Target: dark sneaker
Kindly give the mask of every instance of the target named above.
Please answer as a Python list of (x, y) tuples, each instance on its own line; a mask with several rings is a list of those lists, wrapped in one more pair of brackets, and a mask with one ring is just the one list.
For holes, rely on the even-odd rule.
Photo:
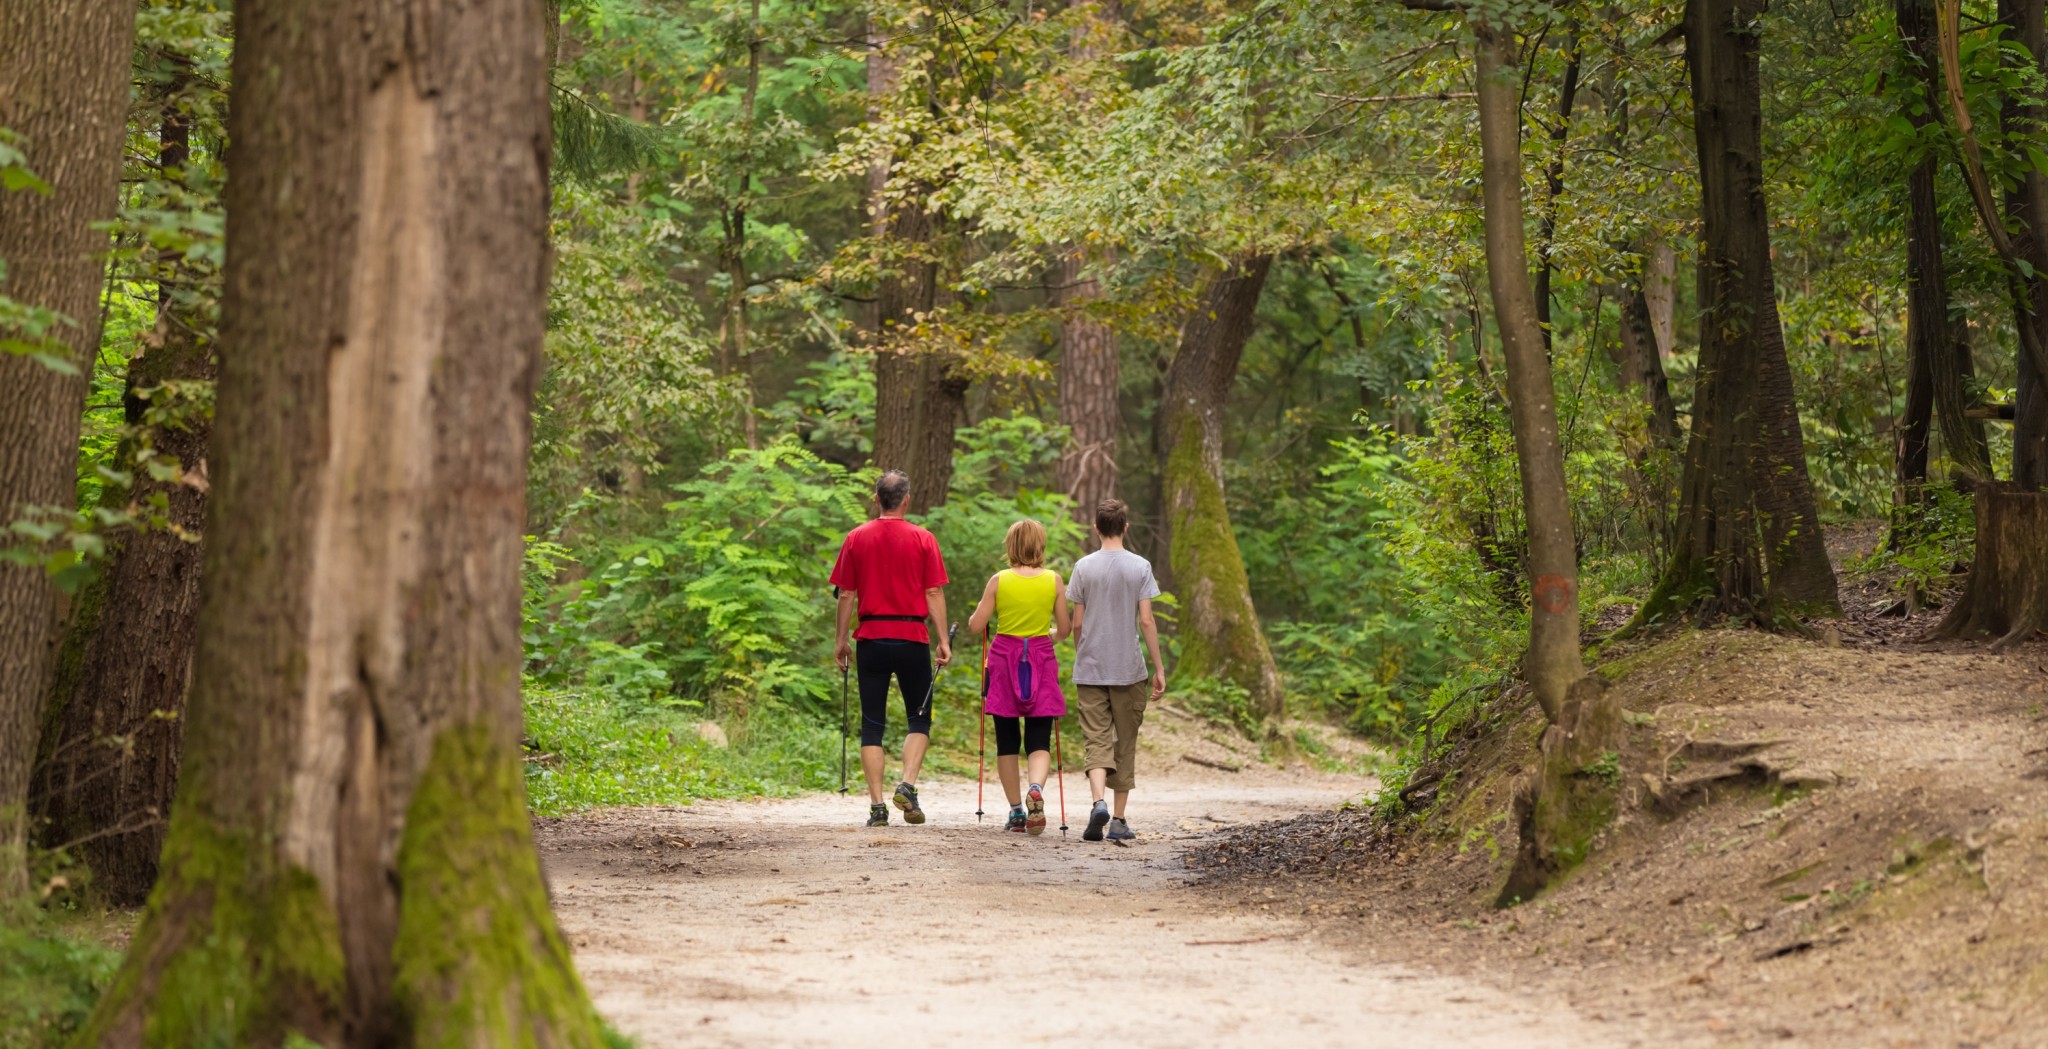
[(1025, 833), (1027, 829), (1026, 814), (1020, 809), (1011, 809), (1005, 827), (1006, 831), (1021, 833)]
[(1043, 835), (1046, 825), (1043, 796), (1039, 788), (1034, 787), (1026, 792), (1026, 832), (1033, 836)]
[(877, 803), (870, 806), (870, 813), (866, 825), (870, 827), (885, 826), (889, 824), (889, 817), (887, 805)]
[(1116, 818), (1111, 820), (1107, 833), (1107, 837), (1112, 840), (1133, 840), (1136, 836), (1123, 818)]
[(899, 783), (894, 793), (893, 802), (904, 814), (904, 821), (909, 824), (924, 824), (925, 815), (920, 806), (916, 788), (908, 783)]
[(1095, 803), (1083, 834), (1083, 840), (1092, 842), (1104, 840), (1104, 831), (1111, 819), (1107, 805), (1099, 801)]

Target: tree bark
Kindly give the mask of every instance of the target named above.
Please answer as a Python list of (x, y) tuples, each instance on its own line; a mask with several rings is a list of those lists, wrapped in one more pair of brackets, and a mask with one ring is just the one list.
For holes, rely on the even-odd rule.
[(1163, 515), (1174, 583), (1183, 601), (1179, 628), (1181, 677), (1225, 679), (1247, 690), (1257, 711), (1269, 719), (1285, 713), (1282, 683), (1259, 624), (1241, 554), (1224, 500), (1222, 464), (1224, 414), (1241, 356), (1255, 323), (1257, 306), (1273, 257), (1260, 254), (1237, 262), (1211, 280), (1201, 300), (1183, 327), (1178, 350), (1167, 370), (1163, 403)]
[[(1120, 386), (1118, 337), (1112, 327), (1087, 312), (1088, 304), (1100, 297), (1100, 285), (1086, 270), (1088, 260), (1078, 250), (1063, 257), (1060, 271), (1062, 284), (1059, 381), (1060, 418), (1070, 432), (1070, 443), (1059, 462), (1059, 484), (1073, 500), (1073, 513), (1085, 530), (1092, 527), (1096, 507), (1102, 500), (1116, 496), (1119, 480), (1117, 454), (1121, 423), (1118, 400)], [(1099, 544), (1091, 529), (1083, 546), (1092, 551)]]
[[(159, 287), (156, 332), (130, 359), (123, 406), (128, 427), (141, 438), (122, 442), (121, 462), (134, 462), (139, 445), (147, 444), (157, 462), (177, 467), (181, 477), (162, 481), (139, 469), (132, 490), (107, 488), (107, 503), (146, 507), (161, 499), (163, 521), (143, 528), (124, 528), (109, 536), (105, 565), (76, 605), (64, 642), (33, 794), (51, 844), (78, 842), (98, 894), (115, 906), (140, 906), (154, 883), (180, 758), (184, 703), (196, 636), (207, 452), (211, 421), (207, 410), (189, 402), (191, 386), (214, 379), (211, 323), (191, 300), (193, 275), (180, 254), (168, 251), (158, 261)], [(178, 97), (190, 78), (168, 80), (160, 98), (159, 167), (163, 179), (179, 183), (189, 154), (189, 120)], [(148, 414), (169, 411), (175, 421), (154, 427)]]
[[(107, 236), (93, 225), (112, 218), (116, 208), (136, 6), (123, 0), (39, 0), (0, 6), (0, 125), (20, 135), (28, 166), (50, 186), (50, 193), (0, 190), (0, 260), (8, 268), (0, 293), (28, 306), (53, 310), (76, 323), (52, 328), (50, 353), (68, 360), (74, 372), (66, 375), (31, 357), (0, 353), (0, 527), (30, 514), (73, 511), (82, 408), (100, 338), (100, 296)], [(59, 637), (59, 594), (41, 567), (0, 561), (0, 899), (14, 898), (26, 890), (27, 795), (43, 706), (50, 690)]]
[(1623, 383), (1640, 391), (1648, 411), (1648, 430), (1653, 447), (1676, 451), (1681, 443), (1676, 411), (1656, 334), (1653, 308), (1645, 289), (1650, 275), (1646, 272), (1631, 279), (1620, 295), (1622, 314), (1617, 345), (1621, 352), (1617, 361)]
[(214, 476), (186, 755), (158, 885), (124, 962), (77, 1045), (281, 1045), (297, 1037), (328, 1046), (599, 1046), (600, 1029), (548, 909), (522, 791), (519, 702), (522, 535), (531, 403), (544, 334), (549, 137), (541, 5), (526, 0), (242, 0), (236, 5), (227, 256)]
[(1681, 613), (1736, 615), (1772, 625), (1801, 614), (1839, 610), (1833, 568), (1827, 557), (1808, 473), (1773, 284), (1762, 166), (1757, 21), (1764, 0), (1692, 0), (1687, 10), (1686, 43), (1701, 172), (1703, 248), (1700, 266), (1701, 347), (1691, 432), (1682, 469), (1678, 520), (1672, 561), (1638, 614), (1637, 623), (1656, 622)]
[[(1937, 196), (1937, 157), (1930, 153), (1908, 174), (1907, 315), (1909, 358), (1907, 408), (1901, 427), (1897, 462), (1900, 487), (1909, 504), (1916, 504), (1927, 479), (1931, 431), (1937, 419), (1946, 451), (1956, 473), (1967, 479), (1986, 479), (1990, 474), (1988, 446), (1982, 423), (1965, 418), (1967, 392), (1975, 374), (1965, 328), (1951, 319), (1943, 257), (1943, 231)], [(1896, 0), (1895, 10), (1899, 31), (1915, 60), (1927, 105), (1907, 117), (1917, 129), (1939, 122), (1939, 99), (1932, 74), (1941, 67), (1934, 0)]]
[[(905, 343), (909, 330), (936, 311), (939, 272), (930, 250), (937, 229), (916, 188), (892, 203), (888, 198), (891, 170), (886, 160), (877, 160), (869, 169), (869, 203), (873, 233), (893, 257), (876, 289), (877, 300), (869, 331), (875, 349), (876, 409), (873, 461), (879, 470), (902, 469), (912, 480), (906, 508), (916, 515), (944, 503), (951, 476), (954, 433), (965, 410), (966, 380), (955, 373), (950, 362)], [(884, 33), (871, 16), (866, 70), (872, 120), (877, 116), (884, 99), (897, 88), (899, 69)]]
[[(2013, 480), (2027, 490), (2048, 489), (2048, 379), (2037, 365), (2038, 354), (2029, 350), (2048, 348), (2048, 177), (2027, 164), (2019, 182), (2006, 193), (2007, 223), (2016, 229), (2014, 249), (2034, 268), (2031, 276), (2013, 283), (2024, 291), (2015, 295), (2015, 322), (2022, 336), (2017, 354), (2017, 391), (2013, 435)], [(1999, 0), (1998, 16), (2040, 72), (2048, 61), (2048, 17), (2044, 17), (2044, 0)], [(2008, 134), (2022, 137), (2048, 117), (2048, 108), (2029, 102), (2024, 92), (2005, 96), (2000, 119)]]
[(1934, 638), (1992, 638), (1991, 651), (2003, 651), (2048, 629), (2048, 559), (2040, 555), (2048, 546), (2048, 493), (2030, 491), (2016, 484), (1986, 482), (1975, 487), (1976, 536), (1973, 566), (1962, 596), (1953, 604), (1933, 633)]
[(1531, 579), (1531, 636), (1523, 670), (1543, 710), (1553, 722), (1560, 717), (1566, 692), (1585, 673), (1579, 646), (1579, 608), (1574, 530), (1566, 483), (1553, 380), (1539, 312), (1541, 303), (1531, 289), (1522, 200), (1521, 120), (1515, 36), (1475, 19), (1485, 236), (1489, 288), (1504, 347), (1509, 405), (1524, 505), (1529, 548), (1528, 573)]

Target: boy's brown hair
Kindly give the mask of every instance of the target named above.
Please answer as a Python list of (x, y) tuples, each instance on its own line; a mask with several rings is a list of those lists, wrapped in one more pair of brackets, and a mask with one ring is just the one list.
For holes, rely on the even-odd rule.
[(1103, 499), (1095, 510), (1095, 527), (1102, 536), (1111, 538), (1123, 536), (1128, 524), (1128, 509), (1126, 504), (1117, 498)]
[(1041, 523), (1033, 519), (1024, 519), (1014, 523), (1007, 531), (1004, 542), (1007, 562), (1013, 567), (1043, 567), (1047, 545), (1047, 532)]

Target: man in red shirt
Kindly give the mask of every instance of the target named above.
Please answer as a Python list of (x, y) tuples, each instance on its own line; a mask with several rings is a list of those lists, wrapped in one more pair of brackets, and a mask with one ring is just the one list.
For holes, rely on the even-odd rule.
[[(835, 657), (843, 672), (851, 658), (856, 661), (862, 712), (861, 763), (871, 803), (868, 826), (884, 826), (889, 820), (881, 789), (885, 758), (883, 745), (890, 678), (897, 682), (906, 712), (907, 731), (903, 746), (903, 776), (892, 797), (908, 823), (921, 824), (925, 820), (915, 785), (928, 746), (931, 723), (929, 699), (934, 671), (931, 647), (936, 638), (938, 667), (951, 661), (943, 588), (948, 580), (938, 544), (929, 531), (907, 521), (903, 515), (910, 482), (903, 472), (891, 470), (879, 479), (874, 493), (880, 516), (854, 529), (844, 541), (829, 581), (839, 590)], [(849, 628), (857, 617), (857, 652), (848, 646)]]

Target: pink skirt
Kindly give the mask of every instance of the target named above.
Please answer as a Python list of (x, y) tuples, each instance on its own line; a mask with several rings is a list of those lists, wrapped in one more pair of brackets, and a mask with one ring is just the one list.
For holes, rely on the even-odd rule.
[(1066, 713), (1066, 700), (1060, 685), (1060, 669), (1054, 644), (1050, 638), (1042, 635), (1029, 638), (996, 634), (990, 643), (984, 681), (984, 713), (1000, 717), (1060, 717)]

